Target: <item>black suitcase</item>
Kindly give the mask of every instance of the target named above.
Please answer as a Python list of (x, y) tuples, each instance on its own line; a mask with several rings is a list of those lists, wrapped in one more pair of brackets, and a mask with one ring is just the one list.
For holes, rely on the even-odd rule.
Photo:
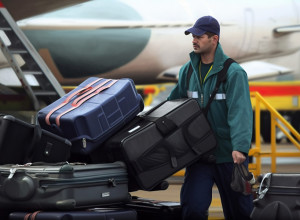
[(69, 160), (71, 146), (71, 142), (66, 139), (51, 133), (45, 130), (41, 129), (39, 125), (30, 124), (26, 122), (16, 118), (10, 115), (0, 115), (0, 164), (23, 164), (29, 162), (36, 162), (40, 161), (52, 163), (53, 162), (60, 162)]
[(288, 174), (272, 173), (268, 173), (263, 176), (259, 187), (257, 193), (258, 198), (254, 202), (254, 208), (251, 214), (251, 219), (256, 220), (293, 220), (300, 219), (300, 174)]
[(97, 208), (91, 210), (69, 211), (54, 211), (50, 212), (44, 211), (40, 212), (38, 211), (30, 213), (31, 212), (14, 212), (9, 215), (9, 220), (137, 220), (137, 214), (135, 210), (131, 209)]
[(108, 205), (128, 202), (130, 197), (128, 191), (128, 180), (126, 167), (123, 162), (114, 162), (116, 163), (96, 164), (75, 164), (37, 165), (26, 166), (14, 165), (4, 165), (0, 166), (0, 209), (20, 210), (70, 210), (88, 207), (96, 207), (102, 205)]
[(129, 203), (125, 205), (126, 208), (130, 208), (136, 210), (137, 214), (139, 220), (181, 220), (181, 210), (182, 212), (181, 206), (179, 202), (165, 201), (149, 199), (137, 197), (133, 197), (130, 203)]
[(165, 179), (181, 169), (197, 160), (206, 153), (216, 148), (216, 140), (210, 127), (196, 100), (192, 99), (179, 99), (181, 100), (166, 101), (142, 115), (137, 116), (130, 124), (116, 134), (105, 143), (103, 150), (105, 153), (101, 152), (93, 153), (92, 158), (93, 161), (100, 159), (105, 155), (105, 159), (112, 161), (116, 161), (120, 160), (125, 162), (127, 166), (130, 179), (129, 186), (129, 191), (133, 191), (138, 189), (147, 190), (151, 190)]

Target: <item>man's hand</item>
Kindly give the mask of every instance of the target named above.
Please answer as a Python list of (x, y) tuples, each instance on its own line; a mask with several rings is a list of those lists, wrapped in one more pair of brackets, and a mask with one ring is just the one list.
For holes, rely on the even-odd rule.
[(245, 155), (241, 152), (237, 151), (232, 151), (232, 155), (234, 163), (240, 164), (244, 162), (246, 159)]

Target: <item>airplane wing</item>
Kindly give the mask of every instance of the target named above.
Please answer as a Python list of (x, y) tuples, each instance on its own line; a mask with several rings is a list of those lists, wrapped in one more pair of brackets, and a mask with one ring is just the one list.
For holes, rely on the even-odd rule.
[(275, 28), (274, 31), (276, 33), (280, 33), (278, 34), (282, 33), (280, 34), (286, 33), (299, 32), (300, 30), (300, 25), (292, 25), (290, 26), (286, 26)]
[(112, 20), (106, 20), (82, 19), (78, 18), (78, 19), (74, 18), (70, 19), (52, 18), (39, 18), (38, 20), (34, 20), (30, 19), (24, 19), (17, 22), (18, 26), (22, 28), (22, 30), (32, 29), (41, 30), (47, 30), (51, 29), (64, 30), (78, 30), (101, 29), (119, 29), (150, 28), (169, 28), (188, 27), (192, 25), (192, 22), (177, 22), (179, 21), (172, 22), (168, 22), (162, 21), (158, 22), (136, 21)]
[(158, 80), (163, 80), (172, 82), (176, 82), (178, 81), (178, 77), (181, 66), (176, 66), (174, 67), (170, 67), (172, 68), (167, 69), (159, 74), (157, 77)]
[(69, 6), (75, 5), (78, 4), (89, 1), (90, 0), (2, 0), (0, 3), (2, 3), (5, 8), (9, 11), (12, 16), (16, 21), (22, 19), (30, 17), (36, 15), (52, 11)]
[[(248, 62), (240, 63), (240, 64), (247, 73), (249, 81), (263, 79), (274, 77), (281, 75), (292, 73), (292, 70), (288, 68), (278, 65), (277, 65), (262, 61), (252, 61)], [(178, 79), (179, 69), (180, 71), (181, 66), (175, 66), (164, 71), (158, 75), (157, 79), (171, 81), (176, 82)]]
[(277, 65), (262, 61), (252, 61), (248, 62), (240, 63), (240, 64), (247, 73), (249, 81), (254, 80), (262, 79), (272, 77), (290, 73), (292, 72), (292, 70), (288, 68), (278, 65)]

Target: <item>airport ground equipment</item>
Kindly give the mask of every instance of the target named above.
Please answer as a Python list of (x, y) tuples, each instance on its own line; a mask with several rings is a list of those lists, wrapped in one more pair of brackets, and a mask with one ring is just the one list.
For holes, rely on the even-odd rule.
[[(283, 81), (281, 82), (249, 82), (250, 90), (252, 92), (259, 92), (262, 97), (275, 109), (300, 133), (300, 81)], [(261, 135), (266, 143), (271, 143), (271, 113), (267, 110), (265, 106), (261, 106), (261, 110), (260, 127)], [(276, 139), (278, 142), (287, 136), (284, 133), (278, 130), (276, 133)], [(253, 108), (254, 110), (256, 103), (253, 97), (251, 97)]]
[[(63, 89), (45, 63), (24, 34), (18, 26), (5, 8), (0, 8), (0, 46), (3, 54), (6, 58), (10, 67), (13, 69), (23, 88), (27, 94), (29, 96), (33, 106), (33, 110), (40, 110), (40, 101), (43, 100), (47, 104), (49, 104), (55, 100), (63, 96), (65, 93)], [(10, 99), (14, 99), (11, 95)]]

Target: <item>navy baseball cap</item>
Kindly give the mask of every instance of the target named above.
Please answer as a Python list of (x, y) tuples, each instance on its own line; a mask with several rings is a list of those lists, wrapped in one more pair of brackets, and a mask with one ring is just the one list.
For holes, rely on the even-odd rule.
[(219, 36), (220, 34), (220, 26), (218, 22), (214, 17), (210, 16), (204, 16), (200, 18), (199, 18), (194, 25), (194, 26), (185, 31), (185, 35), (187, 35), (191, 33), (197, 36), (201, 36), (207, 32), (211, 32)]

